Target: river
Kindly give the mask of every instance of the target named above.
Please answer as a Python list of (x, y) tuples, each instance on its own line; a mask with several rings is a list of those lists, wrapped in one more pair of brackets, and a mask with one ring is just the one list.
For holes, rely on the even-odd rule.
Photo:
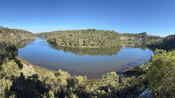
[(136, 67), (142, 64), (146, 63), (150, 60), (151, 56), (153, 53), (153, 51), (146, 49), (136, 48), (124, 47), (104, 49), (84, 49), (66, 48), (58, 47), (54, 48), (54, 47), (49, 45), (44, 39), (37, 37), (35, 41), (31, 42), (27, 45), (24, 47), (19, 49), (18, 53), (18, 57), (19, 57), (25, 60), (34, 65), (42, 67), (53, 70), (63, 69), (61, 70), (66, 71), (69, 73), (73, 75), (81, 75), (86, 76), (91, 79), (97, 79), (102, 77), (102, 75), (112, 71), (116, 72), (120, 74), (124, 72), (133, 67)]

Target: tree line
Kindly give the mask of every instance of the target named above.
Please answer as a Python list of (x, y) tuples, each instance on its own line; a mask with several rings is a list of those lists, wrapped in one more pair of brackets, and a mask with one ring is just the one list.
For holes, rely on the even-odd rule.
[(103, 48), (118, 47), (123, 45), (124, 44), (130, 46), (128, 45), (132, 44), (139, 46), (142, 46), (148, 44), (153, 41), (161, 38), (157, 36), (153, 36), (149, 35), (145, 32), (137, 34), (132, 34), (126, 33), (122, 34), (114, 31), (105, 30), (87, 29), (85, 30), (74, 30), (60, 31), (46, 32), (38, 34), (38, 36), (46, 38), (47, 40), (50, 44), (54, 44), (59, 46), (68, 47), (91, 48)]

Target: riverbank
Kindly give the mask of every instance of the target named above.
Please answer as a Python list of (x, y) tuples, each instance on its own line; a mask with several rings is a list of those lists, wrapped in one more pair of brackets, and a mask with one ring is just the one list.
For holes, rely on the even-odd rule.
[[(103, 75), (102, 79), (96, 80), (90, 80), (85, 77), (79, 76), (72, 76), (68, 73), (61, 70), (56, 71), (52, 71), (47, 69), (35, 66), (19, 58), (15, 57), (15, 58), (10, 60), (6, 59), (1, 66), (1, 71), (0, 75), (2, 76), (3, 74), (3, 78), (1, 78), (1, 84), (4, 84), (0, 90), (2, 96), (6, 95), (7, 96), (15, 96), (19, 97), (26, 96), (26, 95), (31, 97), (38, 96), (55, 96), (53, 97), (67, 96), (71, 97), (76, 96), (82, 96), (86, 95), (86, 97), (104, 96), (108, 97), (110, 96), (117, 97), (119, 93), (121, 97), (128, 96), (127, 94), (134, 96), (138, 96), (144, 89), (143, 87), (141, 91), (137, 92), (134, 93), (129, 91), (131, 88), (134, 89), (137, 83), (137, 85), (143, 85), (139, 83), (142, 81), (142, 82), (145, 80), (137, 78), (136, 80), (135, 76), (130, 77), (120, 76), (119, 76), (114, 72), (109, 73), (105, 75)], [(57, 93), (63, 91), (64, 90), (64, 91), (61, 96), (60, 94), (62, 93)], [(29, 96), (27, 92), (31, 92)], [(114, 91), (118, 93), (116, 93), (112, 92)], [(21, 85), (23, 85), (22, 87), (21, 89)]]
[(123, 48), (122, 47), (114, 48), (91, 49), (87, 48), (82, 49), (76, 48), (60, 47), (50, 46), (44, 39), (37, 37), (36, 40), (27, 45), (26, 47), (19, 49), (18, 53), (18, 57), (19, 57), (31, 63), (32, 64), (45, 68), (53, 70), (56, 70), (61, 69), (68, 72), (73, 75), (78, 75), (87, 76), (87, 77), (92, 79), (101, 78), (102, 75), (112, 71), (117, 72), (123, 72), (133, 67), (139, 66), (141, 64), (147, 63), (150, 59), (150, 58), (153, 53), (152, 51), (148, 49), (132, 48), (127, 47)]

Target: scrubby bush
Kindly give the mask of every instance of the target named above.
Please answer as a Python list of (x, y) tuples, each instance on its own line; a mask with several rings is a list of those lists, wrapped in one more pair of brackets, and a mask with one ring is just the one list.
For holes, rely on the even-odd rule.
[(153, 91), (156, 96), (160, 98), (165, 97), (169, 98), (171, 97), (175, 97), (175, 49), (174, 51), (166, 52), (164, 52), (160, 54), (154, 55), (151, 60), (152, 64), (149, 70), (148, 78), (149, 84), (149, 86)]
[(117, 87), (118, 86), (119, 78), (119, 76), (115, 73), (117, 72), (109, 72), (111, 73), (107, 73), (105, 76), (104, 74), (102, 78), (103, 84), (104, 85), (112, 87)]

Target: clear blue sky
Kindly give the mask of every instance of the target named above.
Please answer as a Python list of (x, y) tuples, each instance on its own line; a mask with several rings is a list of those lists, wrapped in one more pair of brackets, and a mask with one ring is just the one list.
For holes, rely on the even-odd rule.
[(34, 32), (50, 31), (57, 30), (80, 29), (94, 28), (99, 29), (110, 30), (114, 30), (118, 32), (126, 32), (130, 33), (147, 32), (150, 34), (163, 36), (175, 33), (175, 0), (0, 0), (0, 25), (5, 27), (25, 29)]

